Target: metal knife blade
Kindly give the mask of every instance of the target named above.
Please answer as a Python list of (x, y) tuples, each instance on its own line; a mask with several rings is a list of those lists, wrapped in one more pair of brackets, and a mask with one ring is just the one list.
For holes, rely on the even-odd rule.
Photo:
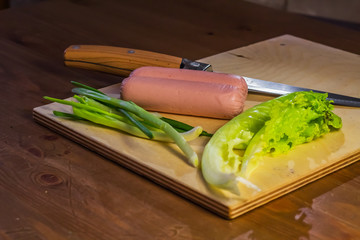
[(334, 105), (339, 105), (356, 107), (360, 107), (360, 99), (358, 98), (337, 94), (312, 89), (293, 86), (285, 84), (261, 80), (247, 77), (243, 77), (248, 85), (249, 91), (257, 93), (263, 93), (277, 96), (300, 91), (311, 91), (321, 93), (328, 93), (328, 100), (332, 100)]
[[(205, 71), (213, 71), (210, 64), (200, 62), (168, 55), (148, 51), (109, 46), (89, 45), (72, 45), (65, 50), (64, 59), (66, 65), (69, 66), (101, 71), (126, 76), (132, 71), (141, 66), (156, 66), (187, 69)], [(277, 96), (299, 91), (310, 91), (322, 93), (325, 93), (325, 91), (316, 90), (308, 88), (304, 88), (273, 82), (241, 76), (247, 81), (249, 92), (259, 93)], [(360, 107), (360, 98), (357, 98), (328, 92), (328, 99), (333, 101), (334, 104), (339, 105), (356, 107)]]

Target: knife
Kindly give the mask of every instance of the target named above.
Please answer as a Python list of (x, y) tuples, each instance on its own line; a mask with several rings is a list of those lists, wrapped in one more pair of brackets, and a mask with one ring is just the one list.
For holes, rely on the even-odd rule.
[[(110, 73), (126, 77), (134, 70), (143, 66), (153, 66), (173, 68), (179, 68), (206, 71), (212, 71), (212, 66), (209, 64), (169, 55), (153, 52), (135, 49), (108, 46), (94, 45), (70, 45), (64, 52), (64, 61), (66, 66), (82, 68)], [(277, 96), (299, 91), (311, 91), (321, 93), (325, 93), (324, 91), (314, 90), (315, 89), (304, 88), (247, 77), (242, 76), (247, 83), (249, 92), (262, 93)], [(360, 107), (360, 98), (357, 98), (328, 92), (328, 100), (332, 100), (333, 104), (347, 106)]]

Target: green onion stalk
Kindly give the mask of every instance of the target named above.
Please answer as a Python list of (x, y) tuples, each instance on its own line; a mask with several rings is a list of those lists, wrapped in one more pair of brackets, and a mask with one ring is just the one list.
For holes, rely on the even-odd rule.
[(98, 124), (121, 130), (138, 137), (168, 142), (175, 142), (183, 152), (187, 158), (190, 165), (197, 167), (199, 164), (198, 156), (187, 142), (192, 140), (200, 136), (212, 136), (200, 127), (194, 127), (178, 121), (162, 117), (146, 111), (132, 102), (114, 98), (107, 95), (98, 90), (76, 82), (71, 82), (77, 87), (71, 91), (78, 95), (73, 96), (78, 102), (59, 99), (45, 96), (45, 99), (63, 104), (72, 106), (73, 113), (66, 113), (57, 111), (53, 111), (55, 116), (70, 118), (76, 120), (87, 120), (92, 122)]

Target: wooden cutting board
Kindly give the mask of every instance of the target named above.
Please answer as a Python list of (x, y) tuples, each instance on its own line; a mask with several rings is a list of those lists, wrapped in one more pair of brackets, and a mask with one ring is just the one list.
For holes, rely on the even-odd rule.
[[(190, 167), (175, 144), (169, 144), (137, 138), (114, 130), (82, 122), (77, 122), (59, 118), (53, 116), (52, 110), (70, 111), (69, 107), (54, 103), (34, 108), (33, 115), (36, 121), (96, 152), (150, 179), (207, 209), (212, 211), (225, 218), (231, 219), (266, 203), (315, 180), (333, 172), (356, 161), (360, 158), (360, 147), (357, 140), (360, 135), (360, 127), (358, 123), (360, 118), (360, 108), (336, 106), (334, 111), (343, 119), (343, 127), (340, 131), (332, 132), (314, 142), (296, 147), (288, 154), (275, 158), (266, 159), (249, 179), (263, 190), (259, 192), (244, 189), (242, 196), (234, 196), (210, 187), (205, 183), (200, 170)], [(200, 60), (212, 64), (215, 71), (230, 73), (282, 83), (360, 97), (360, 59), (357, 55), (288, 35), (279, 37), (205, 58)], [(227, 122), (222, 120), (176, 115), (165, 115), (193, 125), (201, 125), (208, 131), (213, 132)], [(249, 94), (246, 104), (246, 109), (272, 97), (253, 94)], [(190, 143), (200, 157), (208, 138), (202, 136)], [(120, 83), (101, 89), (107, 93), (118, 97)]]

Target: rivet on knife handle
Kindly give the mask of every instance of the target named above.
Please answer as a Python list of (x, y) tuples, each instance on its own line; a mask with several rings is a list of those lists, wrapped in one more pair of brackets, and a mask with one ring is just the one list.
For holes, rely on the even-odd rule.
[(155, 66), (175, 68), (180, 68), (183, 59), (181, 58), (159, 53), (141, 50), (117, 47), (96, 45), (71, 45), (64, 51), (64, 60), (66, 66), (76, 67), (116, 74), (123, 76), (128, 76), (134, 69), (144, 66)]

